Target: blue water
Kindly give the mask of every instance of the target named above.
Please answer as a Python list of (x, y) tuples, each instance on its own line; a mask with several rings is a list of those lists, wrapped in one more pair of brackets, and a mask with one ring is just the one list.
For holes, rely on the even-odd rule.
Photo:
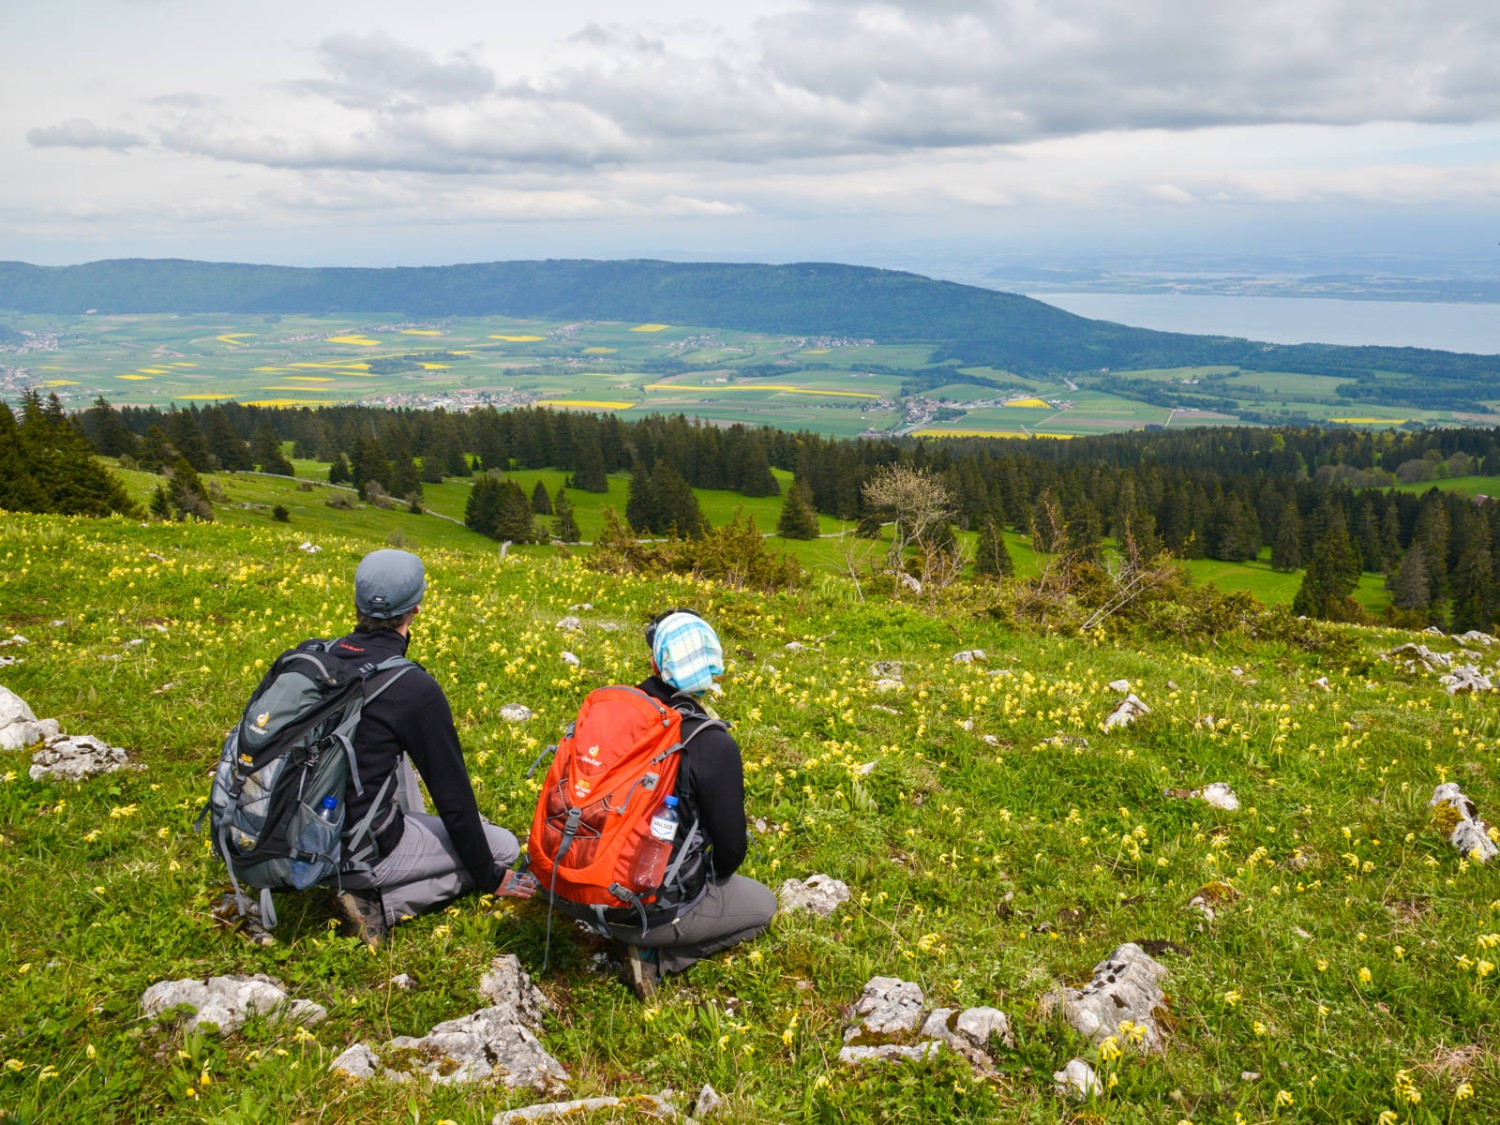
[(1281, 344), (1314, 343), (1353, 345), (1405, 346), (1485, 354), (1500, 354), (1500, 305), (1203, 295), (1078, 293), (1033, 294), (1037, 299), (1082, 316), (1139, 327), (1194, 334), (1223, 335)]

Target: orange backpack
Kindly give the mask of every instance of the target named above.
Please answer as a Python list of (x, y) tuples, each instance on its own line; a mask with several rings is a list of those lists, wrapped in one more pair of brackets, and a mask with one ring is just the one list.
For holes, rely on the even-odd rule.
[[(674, 791), (684, 741), (681, 737), (682, 714), (632, 686), (610, 686), (591, 691), (559, 744), (539, 796), (528, 841), (528, 868), (544, 889), (567, 902), (595, 908), (595, 914), (610, 908), (634, 907), (645, 922), (645, 906), (653, 902), (662, 886), (634, 886), (633, 872), (637, 855), (650, 832), (650, 820)], [(689, 737), (710, 726), (724, 726), (715, 720), (705, 720)]]

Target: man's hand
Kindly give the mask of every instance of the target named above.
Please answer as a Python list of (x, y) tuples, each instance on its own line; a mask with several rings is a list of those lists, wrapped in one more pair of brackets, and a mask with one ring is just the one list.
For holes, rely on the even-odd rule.
[(539, 883), (533, 875), (513, 870), (507, 870), (499, 886), (494, 892), (496, 896), (523, 899), (527, 899), (533, 896), (539, 888)]

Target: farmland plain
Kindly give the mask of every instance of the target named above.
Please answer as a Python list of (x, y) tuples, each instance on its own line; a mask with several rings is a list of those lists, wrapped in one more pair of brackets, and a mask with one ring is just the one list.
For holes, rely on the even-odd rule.
[(1500, 423), (1500, 415), (1388, 407), (1338, 398), (1339, 377), (1291, 372), (1254, 372), (1219, 366), (1024, 377), (1002, 370), (932, 362), (939, 346), (834, 337), (797, 337), (657, 322), (543, 321), (496, 317), (413, 318), (218, 314), (56, 315), (5, 313), (0, 318), (9, 332), (0, 354), (0, 398), (14, 403), (29, 386), (57, 395), (70, 410), (103, 396), (118, 405), (184, 406), (225, 401), (289, 407), (359, 402), (391, 406), (508, 407), (535, 404), (633, 417), (676, 412), (720, 424), (770, 425), (848, 438), (863, 434), (941, 436), (1075, 436), (1139, 428), (1285, 420), (1357, 425)]

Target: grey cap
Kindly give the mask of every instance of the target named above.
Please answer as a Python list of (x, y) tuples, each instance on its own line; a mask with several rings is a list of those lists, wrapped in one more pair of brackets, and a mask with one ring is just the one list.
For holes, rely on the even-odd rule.
[(358, 612), (373, 619), (384, 620), (399, 617), (410, 611), (422, 600), (426, 587), (424, 568), (420, 559), (412, 553), (394, 549), (379, 549), (365, 556), (357, 568), (355, 578), (355, 605)]

